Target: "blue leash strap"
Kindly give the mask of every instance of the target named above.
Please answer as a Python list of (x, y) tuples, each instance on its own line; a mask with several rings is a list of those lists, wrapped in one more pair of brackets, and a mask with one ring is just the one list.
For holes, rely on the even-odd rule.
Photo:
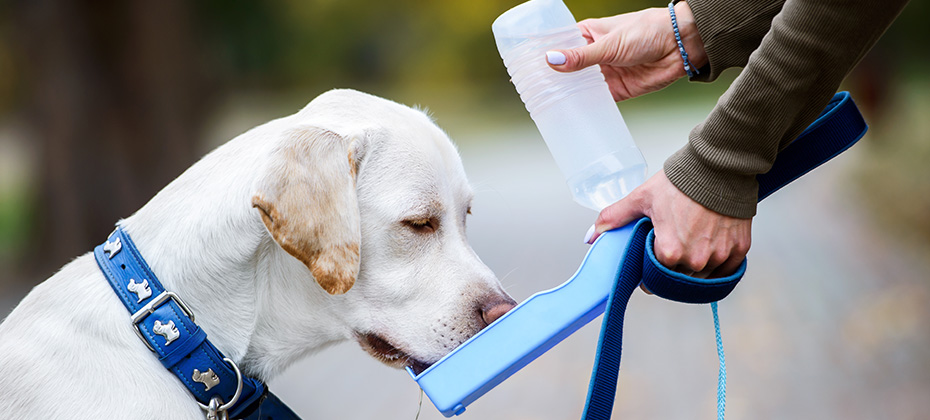
[(717, 412), (718, 420), (724, 420), (726, 400), (726, 370), (725, 359), (719, 321), (718, 310), (718, 306), (717, 302), (710, 302), (712, 310), (715, 332), (716, 345), (719, 362), (718, 375), (717, 406)]
[(300, 417), (295, 413), (282, 401), (275, 395), (269, 391), (266, 386), (266, 391), (258, 401), (252, 405), (243, 409), (243, 413), (250, 413), (247, 415), (243, 415), (242, 420), (300, 420)]
[[(647, 217), (637, 221), (624, 254), (620, 274), (609, 297), (605, 311), (587, 399), (582, 420), (605, 420), (611, 418), (621, 357), (623, 319), (628, 300), (641, 281), (654, 295), (682, 303), (712, 304), (720, 368), (718, 384), (718, 418), (722, 420), (725, 409), (725, 391), (726, 375), (716, 302), (726, 297), (736, 286), (746, 270), (745, 259), (735, 273), (725, 278), (703, 279), (687, 276), (664, 267), (655, 257), (652, 225)], [(781, 151), (769, 172), (757, 176), (760, 201), (786, 185), (848, 149), (862, 137), (868, 128), (848, 92), (838, 92), (818, 118), (788, 146)]]

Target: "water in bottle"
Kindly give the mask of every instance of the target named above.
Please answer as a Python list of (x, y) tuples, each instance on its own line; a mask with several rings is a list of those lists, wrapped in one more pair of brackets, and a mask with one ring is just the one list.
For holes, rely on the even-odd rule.
[(572, 14), (561, 0), (532, 0), (508, 10), (494, 21), (492, 28), (499, 51), (512, 81), (566, 180), (575, 201), (586, 207), (599, 211), (626, 195), (645, 180), (646, 164), (612, 98), (604, 78), (598, 66), (592, 66), (576, 72), (562, 73), (551, 69), (546, 63), (545, 53), (550, 50), (575, 48), (586, 44)]

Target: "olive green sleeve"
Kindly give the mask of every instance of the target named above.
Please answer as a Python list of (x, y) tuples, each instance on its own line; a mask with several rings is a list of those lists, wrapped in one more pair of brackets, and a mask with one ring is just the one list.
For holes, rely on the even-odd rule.
[[(775, 17), (757, 49), (750, 54), (745, 68), (719, 100), (707, 119), (690, 132), (688, 144), (665, 161), (664, 170), (670, 181), (684, 193), (709, 209), (728, 216), (746, 218), (755, 216), (758, 186), (755, 176), (769, 170), (779, 152), (819, 115), (848, 73), (891, 24), (906, 4), (907, 0), (787, 0)], [(704, 42), (709, 46), (717, 44), (721, 35), (731, 36), (726, 30), (710, 32)], [(742, 41), (727, 41), (736, 51), (732, 57), (740, 56), (745, 45)], [(703, 38), (707, 27), (703, 28), (695, 10), (696, 21)], [(749, 10), (758, 6), (752, 2), (744, 2)], [(722, 3), (738, 3), (731, 0)]]
[(708, 61), (691, 80), (708, 82), (716, 79), (727, 68), (745, 66), (751, 53), (759, 47), (762, 39), (769, 30), (774, 17), (781, 9), (786, 0), (761, 0), (757, 1), (735, 0), (686, 0), (693, 15), (707, 55)]

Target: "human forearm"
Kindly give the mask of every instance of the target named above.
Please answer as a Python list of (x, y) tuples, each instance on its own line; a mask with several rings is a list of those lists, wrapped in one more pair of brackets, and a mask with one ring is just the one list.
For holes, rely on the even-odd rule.
[(665, 171), (670, 181), (694, 200), (719, 213), (735, 217), (750, 217), (755, 214), (757, 186), (754, 175), (767, 172), (779, 151), (798, 135), (818, 115), (845, 76), (871, 47), (907, 3), (903, 0), (891, 0), (886, 2), (789, 0), (776, 17), (758, 49), (751, 55), (743, 72), (720, 99), (708, 118), (691, 132), (688, 145), (666, 161)]

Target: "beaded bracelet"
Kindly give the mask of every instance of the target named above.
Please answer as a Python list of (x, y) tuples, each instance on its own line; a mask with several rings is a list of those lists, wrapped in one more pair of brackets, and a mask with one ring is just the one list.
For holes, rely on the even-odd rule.
[(684, 68), (689, 78), (693, 78), (695, 74), (700, 74), (697, 68), (690, 62), (678, 29), (677, 21), (674, 9), (674, 0), (668, 4), (669, 13), (670, 13), (673, 30), (675, 36), (679, 51), (682, 57), (684, 64)]

